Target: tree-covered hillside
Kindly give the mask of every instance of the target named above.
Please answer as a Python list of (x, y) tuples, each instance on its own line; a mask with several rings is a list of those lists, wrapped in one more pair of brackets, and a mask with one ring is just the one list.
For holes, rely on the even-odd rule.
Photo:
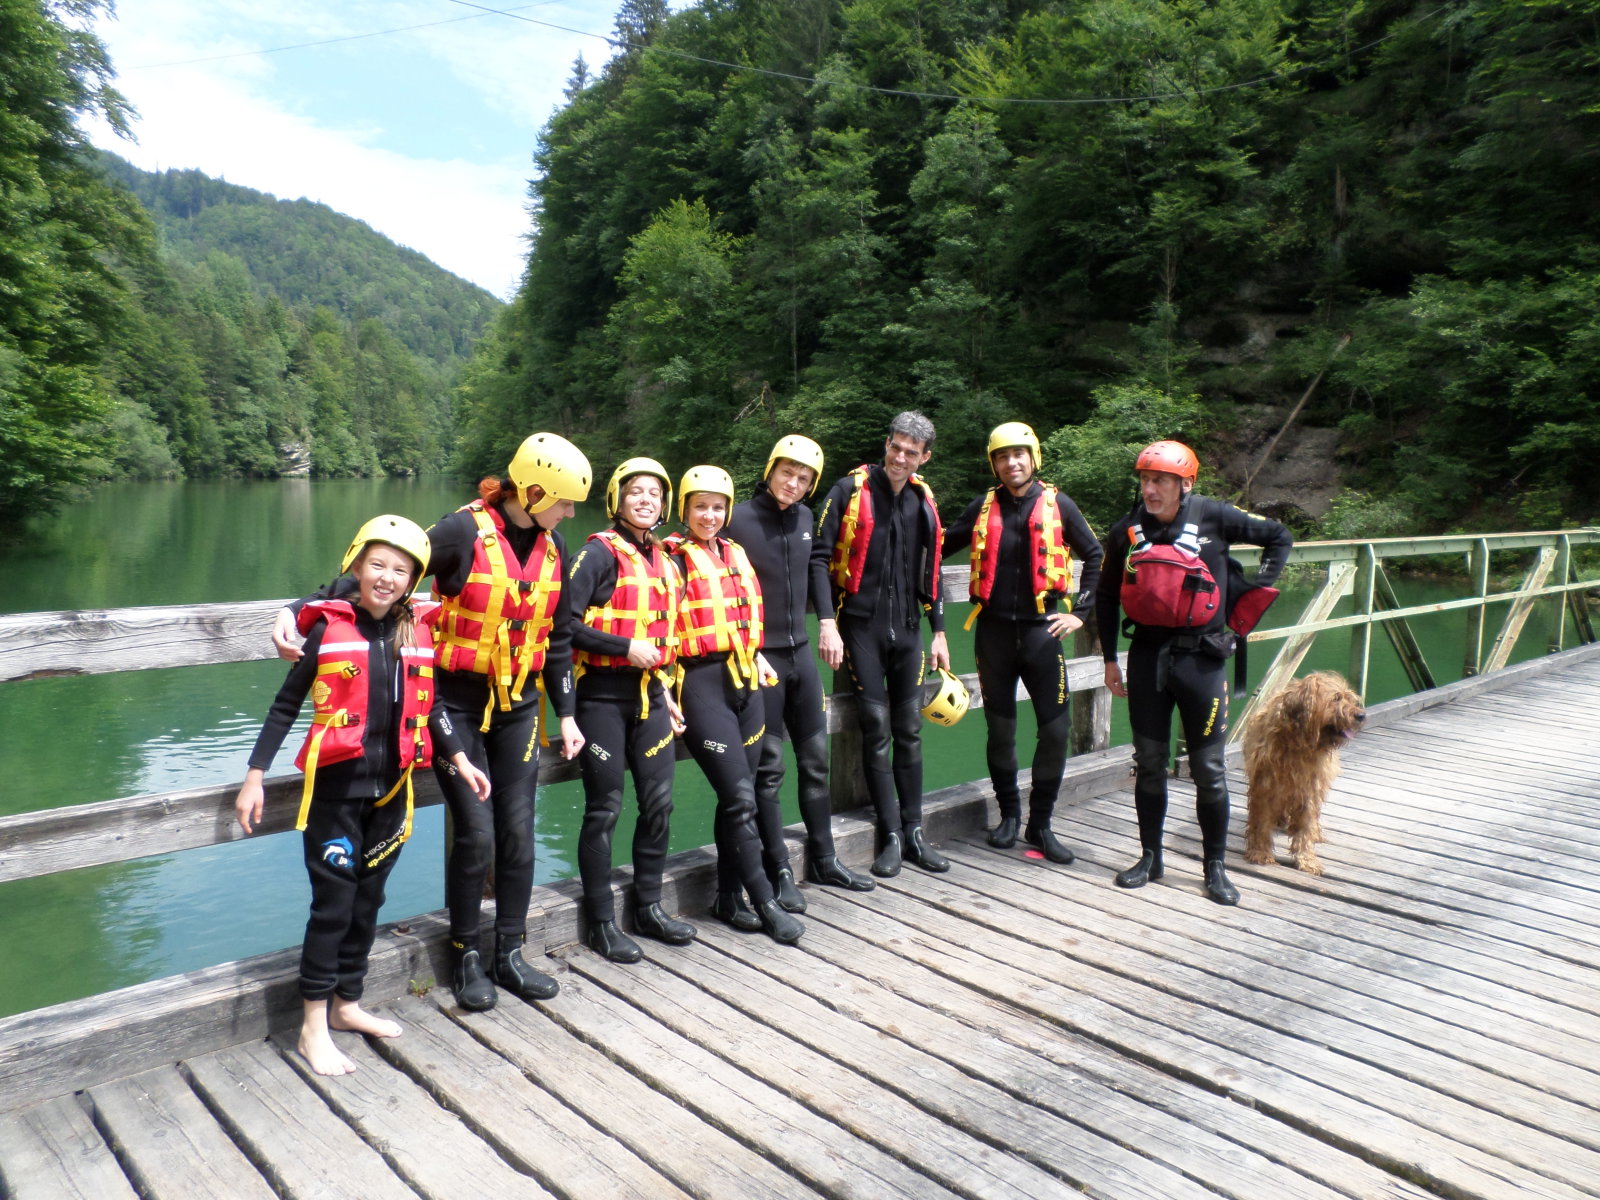
[(375, 318), (412, 353), (443, 367), (466, 355), (501, 304), (488, 291), (449, 273), (418, 252), (397, 245), (362, 222), (305, 199), (281, 200), (262, 192), (221, 181), (194, 170), (144, 172), (115, 155), (101, 155), (108, 174), (137, 197), (154, 220), (167, 255), (195, 265), (217, 250), (246, 263), (257, 289), (297, 308), (327, 307), (353, 325)]
[(877, 455), (888, 416), (903, 406), (924, 409), (940, 428), (930, 473), (937, 488), (962, 497), (984, 483), (983, 437), (999, 419), (1025, 418), (1050, 438), (1048, 474), (1085, 496), (1102, 522), (1128, 499), (1128, 446), (1160, 434), (1194, 440), (1209, 461), (1228, 438), (1236, 401), (1290, 403), (1327, 368), (1302, 420), (1340, 427), (1344, 478), (1377, 499), (1360, 512), (1391, 528), (1553, 523), (1597, 514), (1600, 440), (1600, 212), (1595, 205), (1600, 128), (1600, 0), (1555, 4), (1478, 0), (1448, 6), (1366, 0), (711, 0), (670, 15), (661, 0), (626, 0), (617, 21), (623, 49), (594, 77), (581, 69), (539, 144), (534, 251), (524, 285), (469, 368), (465, 458), (496, 462), (528, 428), (555, 427), (576, 435), (603, 471), (630, 452), (656, 453), (674, 470), (710, 459), (752, 478), (776, 432), (810, 431), (840, 469)]
[[(0, 0), (0, 536), (16, 535), (24, 517), (50, 511), (78, 487), (105, 478), (268, 476), (308, 469), (318, 475), (410, 473), (442, 467), (454, 443), (452, 393), (471, 343), (499, 306), (492, 296), (320, 205), (282, 202), (190, 172), (147, 175), (87, 145), (74, 119), (96, 112), (125, 127), (126, 112), (99, 42), (74, 28), (99, 0)], [(154, 205), (154, 220), (130, 186)]]

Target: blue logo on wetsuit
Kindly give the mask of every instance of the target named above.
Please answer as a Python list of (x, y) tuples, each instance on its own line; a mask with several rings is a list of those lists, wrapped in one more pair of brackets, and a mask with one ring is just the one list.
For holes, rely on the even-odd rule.
[(324, 843), (322, 849), (322, 860), (329, 865), (338, 869), (346, 869), (350, 867), (353, 853), (353, 845), (349, 838), (341, 837)]

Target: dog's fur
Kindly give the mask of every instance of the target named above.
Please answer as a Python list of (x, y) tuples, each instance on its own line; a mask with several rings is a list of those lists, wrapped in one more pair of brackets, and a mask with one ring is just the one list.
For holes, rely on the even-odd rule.
[(1360, 727), (1366, 716), (1360, 698), (1340, 675), (1333, 672), (1318, 672), (1295, 680), (1265, 701), (1249, 718), (1242, 739), (1249, 798), (1245, 857), (1250, 863), (1273, 864), (1275, 830), (1286, 829), (1297, 867), (1315, 876), (1324, 873), (1314, 846), (1323, 839), (1320, 815), (1327, 793), (1340, 772), (1339, 749)]

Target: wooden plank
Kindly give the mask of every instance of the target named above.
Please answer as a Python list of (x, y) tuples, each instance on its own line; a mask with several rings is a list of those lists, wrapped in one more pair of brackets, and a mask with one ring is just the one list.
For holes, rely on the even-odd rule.
[(225, 1196), (230, 1198), (272, 1200), (276, 1194), (201, 1103), (174, 1066), (163, 1066), (136, 1076), (92, 1089), (88, 1094), (95, 1118), (122, 1160), (141, 1196), (151, 1199), (191, 1200), (197, 1196)]
[(482, 1200), (483, 1196), (516, 1200), (548, 1200), (553, 1195), (530, 1177), (516, 1171), (453, 1112), (435, 1103), (420, 1084), (378, 1056), (363, 1039), (340, 1036), (340, 1047), (359, 1067), (355, 1073), (338, 1077), (317, 1076), (295, 1050), (296, 1035), (283, 1033), (272, 1039), (285, 1059), (311, 1089), (369, 1144), (380, 1148), (396, 1174), (428, 1200)]
[(229, 1048), (189, 1060), (182, 1068), (201, 1098), (250, 1160), (256, 1164), (280, 1193), (293, 1198), (359, 1196), (366, 1200), (416, 1200), (416, 1194), (396, 1176), (380, 1153), (330, 1110), (268, 1043), (262, 1041)]
[[(1357, 927), (1361, 941), (1382, 946), (1392, 938), (1404, 938), (1415, 956), (1427, 962), (1453, 964), (1464, 958), (1463, 969), (1513, 990), (1548, 999), (1583, 1012), (1600, 1012), (1600, 998), (1559, 973), (1561, 963), (1524, 944), (1514, 944), (1459, 924), (1444, 922), (1451, 914), (1425, 900), (1369, 902), (1361, 891), (1344, 886), (1337, 878), (1314, 877), (1280, 867), (1256, 867), (1239, 861), (1237, 845), (1229, 866), (1233, 877), (1248, 882), (1245, 905), (1276, 904), (1278, 913), (1300, 919), (1319, 930), (1337, 923)], [(1058, 833), (1080, 849), (1079, 859), (1085, 868), (1102, 870), (1108, 877), (1138, 853), (1130, 812), (1126, 817), (1099, 806), (1075, 809), (1067, 826), (1057, 825)], [(1256, 884), (1271, 885), (1271, 890), (1256, 892)], [(1174, 838), (1169, 838), (1169, 855), (1174, 852)]]
[[(1246, 902), (1281, 944), (1318, 958), (1320, 967), (1337, 972), (1348, 966), (1364, 967), (1385, 964), (1397, 977), (1456, 1000), (1497, 1004), (1552, 1032), (1587, 1035), (1600, 1011), (1600, 995), (1567, 977), (1550, 974), (1550, 961), (1450, 927), (1398, 917), (1370, 907), (1344, 904), (1325, 895), (1286, 886), (1291, 874), (1276, 869), (1229, 866), (1232, 875), (1252, 878)], [(1057, 827), (1058, 834), (1071, 840), (1084, 867), (1110, 874), (1137, 852), (1131, 842), (1094, 819), (1100, 815), (1080, 812), (1071, 827)], [(1169, 888), (1151, 888), (1144, 894), (1165, 908), (1189, 905), (1187, 897)]]
[(269, 659), (276, 656), (269, 639), (273, 618), (286, 601), (266, 600), (221, 604), (158, 606), (104, 610), (40, 612), (0, 616), (0, 682), (68, 675), (102, 674), (123, 671)]
[(847, 902), (829, 897), (809, 910), (803, 961), (755, 938), (733, 942), (733, 953), (845, 1015), (904, 1037), (914, 1031), (918, 1041), (949, 1060), (1042, 1103), (1062, 1089), (1065, 1115), (1126, 1139), (1224, 1195), (1274, 1195), (1309, 1199), (1328, 1191), (1343, 1196), (1422, 1198), (1433, 1194), (1244, 1105), (1218, 1102), (1212, 1094), (1027, 1016), (1008, 1005), (965, 989), (884, 947), (844, 931), (850, 912)]
[(17, 1200), (136, 1200), (136, 1192), (75, 1096), (66, 1096), (0, 1115), (0, 1195)]
[(636, 1004), (690, 1036), (707, 1027), (705, 1008), (711, 996), (720, 1001), (708, 1023), (719, 1030), (748, 1029), (722, 1008), (723, 1004), (759, 1025), (737, 1038), (716, 1037), (718, 1049), (737, 1041), (755, 1047), (766, 1062), (782, 1053), (765, 1044), (782, 1034), (903, 1096), (946, 1128), (946, 1140), (962, 1134), (977, 1142), (1010, 1147), (1012, 1154), (1089, 1194), (1110, 1197), (1201, 1197), (1191, 1180), (1113, 1139), (1104, 1138), (951, 1066), (916, 1045), (865, 1027), (794, 991), (751, 973), (710, 947), (693, 944), (677, 955), (662, 955), (661, 966), (681, 977), (669, 982), (658, 974), (619, 970), (597, 960), (574, 960), (574, 970), (592, 971)]
[[(1549, 1177), (1550, 1159), (1541, 1157), (1536, 1168), (1507, 1160), (1504, 1139), (1512, 1133), (1567, 1160), (1573, 1147), (1538, 1132), (1488, 1120), (1471, 1107), (1404, 1082), (1384, 1079), (1376, 1069), (1343, 1059), (1305, 1040), (1273, 1036), (1208, 1006), (1119, 975), (1108, 974), (1068, 957), (1074, 946), (1041, 946), (933, 909), (891, 886), (870, 894), (870, 908), (852, 896), (842, 897), (858, 907), (851, 928), (865, 937), (897, 938), (902, 952), (968, 985), (1184, 1078), (1273, 1113), (1395, 1173), (1466, 1196), (1518, 1198), (1532, 1194), (1575, 1198), (1586, 1194), (1587, 1186)], [(1492, 1141), (1493, 1150), (1474, 1144), (1474, 1139)], [(1397, 1104), (1396, 1091), (1405, 1093), (1406, 1104)]]
[[(375, 1048), (387, 1060), (421, 1083), (437, 1102), (455, 1112), (468, 1127), (522, 1173), (532, 1176), (543, 1187), (561, 1196), (683, 1198), (688, 1195), (607, 1131), (587, 1122), (556, 1095), (529, 1082), (516, 1067), (477, 1041), (469, 1032), (451, 1021), (429, 1000), (408, 999), (392, 1006), (390, 1012), (407, 1027), (403, 1038), (380, 1041)], [(478, 1020), (493, 1021), (493, 1014), (483, 1014)]]
[[(1554, 1047), (1544, 1030), (1519, 1028), (1512, 1015), (1470, 1005), (1454, 1025), (1439, 1018), (1438, 1006), (1423, 996), (1417, 1008), (1396, 1001), (1382, 982), (1363, 990), (1354, 986), (1353, 968), (1318, 972), (1314, 956), (1286, 955), (1280, 945), (1255, 933), (1260, 926), (1254, 911), (1224, 925), (1190, 905), (1167, 905), (1155, 921), (1129, 922), (1133, 899), (1060, 872), (1040, 871), (1024, 860), (974, 852), (971, 856), (990, 877), (969, 887), (1039, 922), (1011, 920), (1007, 928), (1032, 936), (1060, 925), (1074, 939), (1075, 953), (1089, 954), (1091, 946), (1104, 946), (1104, 960), (1139, 978), (1149, 977), (1136, 964), (1148, 960), (1163, 970), (1168, 987), (1180, 987), (1187, 967), (1196, 986), (1185, 993), (1287, 1034), (1313, 1038), (1323, 1045), (1512, 1118), (1538, 1124), (1600, 1152), (1600, 1125), (1592, 1120), (1600, 1097), (1600, 1021), (1582, 1037)], [(1154, 886), (1136, 898), (1141, 914), (1147, 897), (1172, 891)]]
[[(560, 1001), (539, 1010), (519, 1005), (497, 1009), (493, 1022), (455, 1015), (478, 1039), (511, 1062), (536, 1083), (563, 1098), (593, 1124), (608, 1130), (693, 1196), (776, 1197), (821, 1190), (829, 1194), (869, 1196), (902, 1191), (916, 1195), (928, 1181), (859, 1139), (841, 1153), (842, 1135), (791, 1100), (755, 1082), (726, 1078), (736, 1073), (701, 1075), (691, 1089), (715, 1097), (712, 1104), (693, 1107), (619, 1065), (610, 1055), (617, 1055), (626, 1064), (634, 1055), (618, 1045), (629, 1041), (629, 1032), (605, 1014), (623, 1004), (570, 973)], [(608, 1030), (603, 1041), (591, 1046), (580, 1031), (597, 1027)], [(666, 1068), (692, 1077), (694, 1065), (673, 1059)], [(568, 1016), (579, 1007), (586, 1011), (575, 1029), (568, 1029)], [(663, 1070), (658, 1058), (649, 1070)]]
[[(844, 1021), (873, 1028), (921, 1055), (929, 1053), (972, 1081), (962, 1088), (963, 1106), (974, 1087), (992, 1088), (1033, 1109), (1082, 1126), (1087, 1133), (1126, 1148), (1219, 1194), (1239, 1198), (1264, 1194), (1293, 1195), (1299, 1200), (1339, 1194), (1246, 1148), (1226, 1142), (1196, 1140), (1190, 1121), (1138, 1101), (1084, 1071), (1069, 1068), (999, 1041), (906, 996), (910, 976), (928, 972), (883, 954), (873, 980), (856, 979), (818, 953), (810, 925), (802, 946), (810, 955), (797, 955), (763, 938), (722, 937), (705, 943), (740, 965), (709, 973), (700, 962), (663, 962), (694, 984), (714, 980), (713, 992), (758, 1020), (770, 1011), (764, 989), (750, 980), (771, 976)], [(937, 1094), (941, 1082), (923, 1067), (908, 1075), (894, 1062), (882, 1063), (884, 1077), (917, 1078), (926, 1089)], [(1038, 1131), (1025, 1120), (1014, 1123), (1013, 1141), (1027, 1146)], [(853, 949), (846, 938), (823, 927), (823, 947)], [(1083, 1148), (1064, 1148), (1083, 1174), (1093, 1177)], [(1111, 1178), (1095, 1189), (1125, 1195), (1123, 1182)], [(785, 1029), (808, 1029), (810, 1022), (788, 1020), (786, 1007)], [(818, 1029), (819, 1048), (833, 1044), (826, 1029)], [(1104, 1157), (1091, 1142), (1087, 1157)], [(1148, 1169), (1130, 1160), (1131, 1170)]]
[[(862, 1055), (845, 1046), (834, 1049), (850, 1061), (821, 1054), (685, 983), (653, 962), (623, 968), (576, 948), (568, 957), (572, 968), (634, 1006), (612, 1016), (612, 1024), (592, 1020), (585, 1035), (604, 1038), (611, 1053), (627, 1053), (630, 1065), (651, 1083), (686, 1103), (712, 1104), (716, 1096), (698, 1074), (743, 1092), (742, 1071), (769, 1085), (761, 1091), (792, 1096), (839, 1126), (845, 1135), (835, 1142), (831, 1155), (846, 1163), (854, 1139), (863, 1139), (926, 1175), (912, 1190), (882, 1193), (914, 1199), (930, 1193), (971, 1196), (1060, 1197), (1062, 1180), (1010, 1151), (1016, 1139), (994, 1144), (927, 1112), (900, 1087), (889, 1089), (864, 1077)], [(868, 1058), (886, 1048), (889, 1040), (875, 1034), (867, 1038)], [(773, 1012), (792, 1025), (783, 1000), (773, 999)], [(620, 1050), (615, 1041), (624, 1021), (631, 1035)], [(782, 1154), (782, 1138), (774, 1138), (764, 1151)]]
[[(1484, 886), (1506, 900), (1504, 908), (1499, 900), (1486, 899), (1471, 890), (1451, 890), (1441, 886), (1419, 887), (1417, 880), (1376, 867), (1350, 861), (1337, 875), (1316, 877), (1293, 871), (1281, 879), (1285, 886), (1313, 891), (1416, 916), (1485, 932), (1514, 944), (1528, 945), (1558, 957), (1572, 959), (1575, 947), (1581, 947), (1592, 934), (1586, 924), (1552, 914), (1541, 921), (1538, 909), (1516, 903), (1521, 898), (1502, 886)], [(1195, 883), (1198, 887), (1199, 836), (1190, 820), (1169, 821), (1166, 834), (1169, 886), (1184, 877), (1173, 870), (1192, 858), (1195, 863)], [(1175, 780), (1169, 788), (1171, 813), (1193, 813), (1192, 789)], [(1237, 859), (1229, 861), (1230, 871), (1239, 868), (1241, 878), (1255, 873)], [(1445, 878), (1444, 883), (1459, 884), (1459, 878)], [(1235, 848), (1242, 857), (1242, 845)]]
[[(296, 947), (0, 1019), (0, 1093), (10, 1107), (133, 1074), (155, 1062), (172, 1062), (254, 1039), (297, 1024), (302, 1007), (297, 988), (299, 951)], [(405, 994), (414, 980), (446, 978), (447, 917), (443, 912), (380, 927), (369, 964), (366, 997), (373, 1004)], [(544, 914), (536, 907), (529, 913), (529, 936), (533, 947), (541, 943)]]

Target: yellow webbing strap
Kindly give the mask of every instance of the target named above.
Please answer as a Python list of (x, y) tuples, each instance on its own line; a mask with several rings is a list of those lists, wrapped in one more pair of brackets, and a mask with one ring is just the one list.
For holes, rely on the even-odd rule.
[(329, 714), (313, 714), (312, 721), (317, 728), (312, 736), (306, 757), (301, 804), (297, 814), (296, 831), (306, 830), (321, 744), (329, 726), (346, 726), (352, 723), (347, 710), (341, 709)]
[(401, 777), (385, 796), (375, 802), (374, 807), (384, 807), (393, 799), (403, 785), (405, 789), (406, 801), (406, 815), (400, 840), (402, 844), (410, 838), (412, 832), (414, 809), (414, 796), (412, 774), (415, 764), (414, 760), (406, 768)]

